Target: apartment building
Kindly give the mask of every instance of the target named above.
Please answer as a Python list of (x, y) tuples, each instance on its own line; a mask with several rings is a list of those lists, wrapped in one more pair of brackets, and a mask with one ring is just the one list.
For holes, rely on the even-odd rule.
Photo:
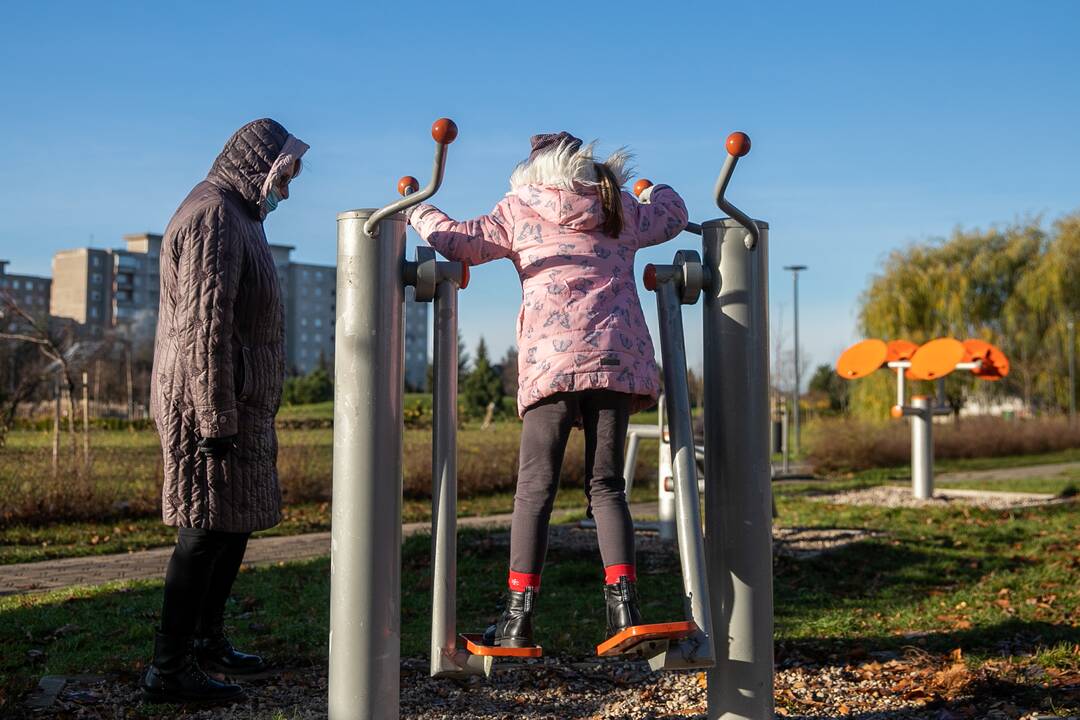
[[(100, 337), (109, 328), (124, 328), (141, 337), (152, 338), (156, 326), (159, 298), (159, 260), (162, 238), (159, 234), (144, 233), (124, 236), (126, 249), (79, 248), (54, 254), (51, 299), (46, 305), (54, 316), (68, 318), (80, 324), (89, 337)], [(285, 308), (287, 369), (291, 372), (307, 373), (319, 366), (332, 366), (334, 355), (334, 331), (336, 312), (336, 270), (334, 266), (294, 262), (291, 257), (294, 246), (271, 244), (270, 247), (281, 289)], [(408, 386), (415, 389), (425, 389), (428, 361), (428, 304), (413, 301), (412, 288), (406, 288), (405, 376)]]
[[(32, 316), (43, 320), (47, 318), (49, 313), (51, 279), (43, 277), (30, 275), (13, 274), (6, 271), (10, 261), (0, 260), (0, 294), (8, 296), (23, 310)], [(4, 326), (9, 331), (14, 331), (19, 326), (17, 322), (0, 314), (5, 322)]]
[(81, 325), (88, 337), (101, 337), (106, 329), (121, 328), (151, 334), (156, 324), (159, 296), (159, 257), (162, 235), (143, 233), (124, 236), (126, 249), (79, 248), (57, 252), (53, 257), (50, 313), (55, 317), (70, 319)]

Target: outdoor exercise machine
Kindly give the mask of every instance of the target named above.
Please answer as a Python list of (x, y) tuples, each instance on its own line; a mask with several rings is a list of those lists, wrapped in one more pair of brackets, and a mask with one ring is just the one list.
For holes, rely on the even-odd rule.
[[(750, 151), (750, 138), (738, 131), (726, 139), (728, 153), (715, 186), (716, 204), (731, 217), (689, 224), (686, 231), (702, 236), (702, 256), (692, 250), (678, 250), (671, 265), (648, 265), (644, 272), (644, 286), (656, 294), (673, 475), (675, 518), (688, 614), (698, 631), (649, 660), (654, 668), (707, 667), (708, 718), (773, 718), (772, 506), (771, 492), (767, 293), (768, 224), (753, 220), (726, 199), (726, 191), (739, 158)], [(704, 534), (700, 517), (695, 445), (691, 417), (681, 305), (694, 303), (704, 294), (703, 326), (704, 370)], [(633, 187), (638, 197), (652, 184), (642, 179)]]
[[(946, 337), (932, 340), (921, 346), (906, 340), (867, 339), (853, 345), (843, 352), (836, 363), (837, 374), (848, 381), (862, 378), (883, 367), (895, 371), (897, 383), (896, 403), (889, 412), (893, 418), (910, 417), (911, 435), (911, 471), (913, 496), (920, 499), (930, 499), (934, 494), (933, 447), (933, 417), (951, 414), (952, 409), (944, 400), (944, 378), (955, 370), (969, 370), (978, 380), (997, 381), (1009, 374), (1009, 360), (996, 346), (979, 339), (958, 340)], [(937, 381), (937, 396), (912, 395), (909, 404), (906, 400), (906, 380)]]
[[(402, 457), (403, 453), (403, 287), (414, 286), (416, 300), (435, 302), (432, 530), (433, 601), (430, 674), (437, 677), (488, 674), (496, 658), (540, 656), (542, 648), (495, 648), (483, 646), (475, 636), (458, 635), (456, 627), (456, 498), (457, 292), (468, 284), (468, 269), (459, 263), (438, 261), (430, 248), (418, 247), (413, 261), (405, 258), (405, 210), (435, 194), (442, 182), (448, 145), (457, 137), (456, 125), (443, 117), (431, 128), (436, 147), (432, 179), (422, 190), (414, 177), (402, 178), (397, 188), (404, 197), (382, 208), (351, 210), (337, 215), (338, 251), (328, 710), (330, 719), (398, 717), (399, 705)], [(736, 159), (750, 147), (746, 138), (744, 151), (728, 157), (718, 185), (718, 204), (743, 223), (720, 219), (691, 228), (703, 233), (707, 267), (697, 274), (705, 283), (707, 352), (720, 360), (706, 378), (706, 396), (714, 398), (706, 428), (706, 516), (712, 529), (704, 538), (699, 518), (693, 454), (687, 469), (687, 441), (693, 453), (680, 318), (678, 350), (684, 372), (668, 381), (676, 397), (665, 402), (672, 429), (677, 525), (690, 618), (681, 622), (631, 628), (598, 647), (599, 655), (628, 654), (649, 657), (654, 668), (717, 666), (710, 676), (710, 717), (771, 717), (771, 563), (770, 544), (764, 230), (722, 199)], [(719, 637), (713, 637), (711, 617), (721, 618)], [(721, 410), (720, 396), (731, 408)]]

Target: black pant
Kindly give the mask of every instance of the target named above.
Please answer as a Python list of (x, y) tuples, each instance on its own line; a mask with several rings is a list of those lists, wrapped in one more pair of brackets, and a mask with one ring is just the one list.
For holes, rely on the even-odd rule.
[(546, 554), (549, 522), (556, 494), (567, 441), (574, 423), (580, 417), (585, 435), (586, 496), (589, 502), (589, 513), (596, 521), (599, 546), (604, 566), (634, 563), (634, 530), (625, 495), (625, 481), (623, 477), (624, 444), (629, 420), (632, 395), (607, 390), (589, 390), (556, 394), (529, 407), (524, 414), (518, 474), (511, 529), (511, 571), (540, 575)]
[(219, 632), (223, 622), (224, 607), (243, 559), (250, 533), (232, 533), (194, 528), (179, 528), (176, 544), (167, 569), (161, 618), (161, 632), (166, 635), (181, 637), (206, 636)]

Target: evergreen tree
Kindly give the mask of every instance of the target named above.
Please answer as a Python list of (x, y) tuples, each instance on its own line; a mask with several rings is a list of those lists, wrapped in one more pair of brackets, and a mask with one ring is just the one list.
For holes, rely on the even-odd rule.
[(481, 337), (477, 347), (472, 369), (468, 374), (463, 382), (460, 394), (464, 402), (466, 413), (473, 417), (483, 416), (489, 403), (494, 402), (498, 408), (503, 396), (502, 379), (491, 365), (485, 340)]

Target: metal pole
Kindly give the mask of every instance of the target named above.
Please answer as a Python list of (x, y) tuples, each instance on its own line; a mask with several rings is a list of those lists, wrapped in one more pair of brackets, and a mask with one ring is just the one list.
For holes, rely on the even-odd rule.
[(636, 431), (629, 432), (628, 445), (624, 462), (624, 468), (623, 475), (625, 483), (625, 494), (628, 504), (631, 500), (633, 484), (636, 473), (636, 462), (640, 436)]
[(671, 443), (674, 487), (675, 520), (685, 596), (689, 604), (690, 616), (699, 629), (698, 633), (649, 661), (654, 668), (710, 667), (715, 657), (708, 584), (700, 515), (700, 498), (696, 469), (696, 455), (687, 379), (687, 371), (680, 297), (675, 281), (659, 282), (655, 288), (658, 308), (658, 318), (663, 360), (664, 390)]
[(933, 495), (933, 447), (932, 428), (933, 422), (932, 399), (922, 395), (916, 395), (911, 397), (911, 406), (914, 412), (910, 412), (912, 437), (912, 483), (914, 497), (921, 499), (930, 499)]
[(433, 407), (432, 570), (433, 594), (433, 609), (430, 654), (430, 673), (435, 676), (459, 670), (458, 664), (453, 662), (457, 648), (456, 625), (456, 567), (457, 465), (457, 447), (456, 443), (458, 378), (457, 313), (458, 301), (456, 284), (450, 281), (438, 282), (434, 302)]
[(403, 279), (405, 221), (399, 213), (380, 221), (377, 239), (364, 233), (364, 223), (375, 210), (353, 210), (337, 215), (338, 229), (333, 473), (328, 711), (330, 720), (370, 720), (399, 717), (401, 524), (403, 432)]
[(789, 435), (788, 418), (787, 403), (781, 398), (781, 406), (780, 410), (781, 416), (781, 442), (783, 457), (783, 472), (786, 474), (790, 472), (790, 467), (789, 460), (790, 456), (789, 445)]
[(1076, 345), (1075, 330), (1075, 321), (1069, 320), (1067, 324), (1068, 328), (1068, 338), (1069, 378), (1069, 417), (1070, 423), (1075, 423), (1076, 413), (1076, 395), (1075, 372), (1075, 349)]
[(772, 498), (768, 441), (769, 404), (767, 288), (768, 266), (768, 224), (759, 221), (760, 238), (755, 250), (746, 250), (744, 226), (732, 219), (722, 219), (703, 223), (703, 253), (707, 279), (703, 312), (705, 371), (705, 489), (706, 553), (717, 644), (717, 663), (708, 672), (708, 718), (773, 720)]
[(799, 342), (799, 317), (798, 294), (798, 272), (808, 269), (806, 265), (790, 265), (783, 268), (792, 272), (793, 282), (794, 312), (794, 366), (795, 384), (793, 392), (793, 408), (795, 451), (797, 455), (801, 453), (800, 406), (800, 394), (801, 388)]
[(676, 540), (674, 482), (672, 467), (670, 436), (668, 432), (666, 414), (666, 395), (661, 394), (658, 405), (659, 446), (658, 457), (658, 514), (659, 536), (661, 540), (670, 542)]

